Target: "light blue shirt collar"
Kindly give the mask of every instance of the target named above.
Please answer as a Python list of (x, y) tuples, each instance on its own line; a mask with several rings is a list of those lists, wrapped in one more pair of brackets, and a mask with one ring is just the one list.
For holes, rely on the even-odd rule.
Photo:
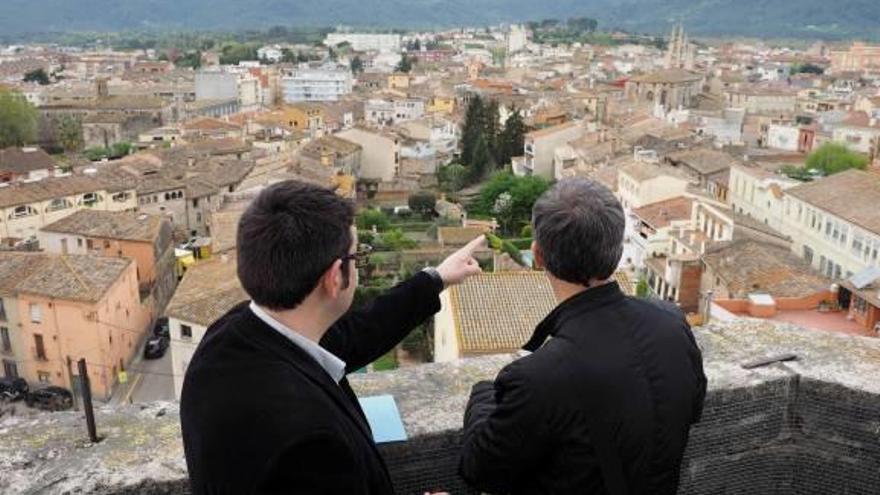
[(346, 363), (316, 343), (309, 339), (290, 329), (272, 317), (264, 310), (251, 300), (249, 308), (259, 318), (271, 327), (303, 350), (313, 358), (330, 376), (337, 384), (345, 375), (345, 371)]

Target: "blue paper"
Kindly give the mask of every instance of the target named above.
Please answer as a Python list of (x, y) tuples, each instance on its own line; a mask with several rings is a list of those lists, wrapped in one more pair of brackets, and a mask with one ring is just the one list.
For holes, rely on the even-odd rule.
[(359, 398), (360, 405), (366, 416), (374, 438), (375, 443), (383, 443), (405, 441), (407, 438), (398, 408), (394, 399), (391, 395), (382, 395), (378, 396)]

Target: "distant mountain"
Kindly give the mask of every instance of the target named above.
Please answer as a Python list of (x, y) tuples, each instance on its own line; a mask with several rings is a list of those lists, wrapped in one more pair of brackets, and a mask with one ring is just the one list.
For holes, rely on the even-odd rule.
[(111, 31), (134, 29), (237, 29), (286, 25), (330, 26), (339, 24), (379, 27), (422, 27), (478, 26), (507, 22), (586, 16), (596, 18), (604, 28), (616, 27), (639, 32), (665, 32), (673, 21), (682, 20), (688, 32), (696, 34), (741, 35), (769, 37), (836, 38), (855, 37), (880, 39), (880, 0), (557, 0), (553, 1), (519, 0), (2, 0), (2, 15), (0, 19), (0, 36), (30, 33), (98, 30)]

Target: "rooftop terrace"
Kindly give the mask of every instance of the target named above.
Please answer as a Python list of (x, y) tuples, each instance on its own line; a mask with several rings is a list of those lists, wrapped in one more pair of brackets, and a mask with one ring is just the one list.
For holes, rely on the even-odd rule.
[[(874, 339), (821, 332), (763, 320), (744, 320), (733, 323), (718, 323), (694, 330), (704, 355), (709, 388), (702, 422), (694, 426), (681, 473), (681, 494), (875, 494), (880, 483), (880, 384), (880, 342)], [(115, 494), (141, 493), (162, 494), (188, 493), (176, 402), (155, 404), (101, 409), (97, 415), (98, 432), (107, 438), (97, 445), (88, 445), (82, 415), (74, 412), (0, 418), (0, 492)], [(455, 474), (460, 425), (468, 391), (475, 381), (491, 377), (513, 357), (505, 354), (352, 377), (359, 395), (390, 393), (396, 397), (410, 441), (382, 446), (399, 494), (408, 494), (443, 488), (454, 494), (471, 493)], [(798, 355), (799, 360), (747, 370), (740, 363), (786, 351)]]

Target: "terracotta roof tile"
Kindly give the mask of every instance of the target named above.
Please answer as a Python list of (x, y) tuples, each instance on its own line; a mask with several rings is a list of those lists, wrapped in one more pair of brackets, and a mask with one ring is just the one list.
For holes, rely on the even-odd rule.
[(235, 253), (231, 253), (225, 261), (223, 257), (218, 257), (196, 264), (189, 269), (179, 285), (166, 310), (167, 316), (201, 325), (208, 326), (239, 302), (250, 299), (241, 286), (236, 270)]
[(0, 252), (0, 272), (14, 275), (9, 277), (0, 277), (0, 287), (7, 291), (41, 295), (58, 299), (92, 302), (98, 302), (107, 291), (119, 278), (132, 261), (128, 258), (104, 257), (88, 255), (53, 255), (13, 252)]
[(154, 215), (140, 214), (132, 212), (112, 212), (86, 209), (78, 211), (41, 229), (47, 232), (75, 234), (90, 237), (150, 242), (155, 241), (159, 236), (163, 223), (162, 217)]
[(453, 315), (459, 339), (460, 350), (464, 354), (511, 352), (520, 348), (530, 337), (535, 327), (556, 305), (555, 297), (544, 273), (533, 271), (485, 273), (468, 279), (463, 283), (449, 289)]
[(786, 193), (803, 201), (876, 234), (880, 234), (880, 214), (878, 214), (878, 205), (880, 205), (880, 175), (853, 169), (846, 171), (787, 189)]

